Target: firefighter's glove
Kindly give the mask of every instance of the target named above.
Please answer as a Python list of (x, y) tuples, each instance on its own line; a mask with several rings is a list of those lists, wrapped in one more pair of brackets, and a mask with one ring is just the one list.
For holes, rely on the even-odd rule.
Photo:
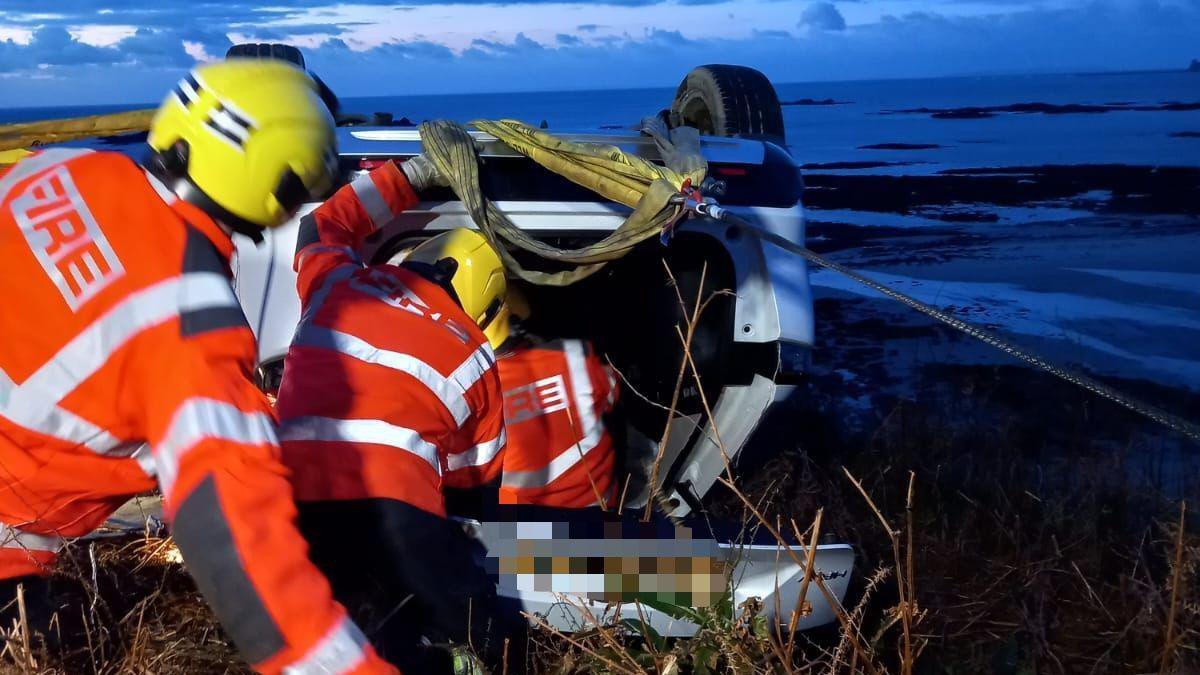
[(450, 183), (438, 170), (434, 163), (423, 154), (419, 154), (402, 163), (401, 167), (413, 189), (418, 192), (434, 187), (449, 187)]

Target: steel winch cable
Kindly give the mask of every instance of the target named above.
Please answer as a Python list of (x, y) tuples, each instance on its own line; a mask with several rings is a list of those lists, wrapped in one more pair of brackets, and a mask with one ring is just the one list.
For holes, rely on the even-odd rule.
[(768, 231), (714, 203), (703, 202), (690, 206), (696, 213), (746, 229), (756, 234), (762, 239), (821, 267), (831, 270), (905, 305), (939, 322), (1008, 354), (1027, 364), (1138, 414), (1178, 433), (1196, 443), (1200, 443), (1200, 425), (1121, 392), (1108, 385), (1080, 372), (1060, 366), (1033, 352), (1012, 342), (996, 333), (963, 320), (820, 255), (801, 245)]

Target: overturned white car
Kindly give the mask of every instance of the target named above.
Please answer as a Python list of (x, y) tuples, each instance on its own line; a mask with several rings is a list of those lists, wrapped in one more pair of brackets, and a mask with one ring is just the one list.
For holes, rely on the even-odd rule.
[[(676, 519), (700, 515), (705, 496), (726, 468), (723, 451), (734, 461), (772, 407), (787, 397), (805, 368), (813, 338), (813, 308), (806, 263), (746, 229), (703, 219), (692, 219), (666, 245), (651, 239), (587, 279), (566, 287), (521, 286), (531, 308), (530, 330), (543, 337), (587, 337), (608, 358), (623, 379), (623, 428), (614, 430), (624, 454), (619, 461), (630, 485), (624, 506), (640, 510), (655, 492), (659, 511)], [(520, 599), (528, 611), (565, 630), (583, 627), (587, 617), (618, 611), (628, 618), (643, 616), (663, 635), (687, 635), (696, 626), (653, 607), (635, 607), (632, 601), (646, 595), (602, 593), (611, 570), (602, 560), (662, 558), (662, 547), (676, 547), (670, 556), (710, 560), (733, 590), (734, 606), (751, 597), (762, 599), (764, 612), (787, 621), (802, 588), (818, 577), (830, 595), (807, 591), (806, 600), (814, 608), (799, 621), (802, 629), (834, 620), (827, 597), (842, 601), (854, 559), (848, 545), (820, 545), (807, 582), (804, 549), (781, 553), (779, 542), (757, 542), (684, 524), (650, 535), (582, 536), (570, 524), (589, 520), (620, 521), (622, 516), (541, 510), (534, 514), (514, 512), (510, 521), (470, 524), (498, 576), (500, 593)], [(670, 114), (674, 123), (698, 127), (709, 176), (723, 183), (722, 205), (790, 241), (804, 242), (800, 170), (784, 145), (781, 111), (772, 85), (758, 72), (733, 66), (705, 66), (684, 79)], [(520, 229), (562, 249), (599, 241), (621, 224), (630, 210), (608, 202), (540, 166), (489, 135), (476, 132), (481, 189)], [(259, 339), (260, 376), (265, 388), (276, 387), (300, 312), (292, 266), (297, 228), (297, 222), (269, 232), (262, 246), (239, 240), (235, 283), (246, 314)], [(448, 190), (404, 213), (371, 237), (360, 254), (364, 261), (381, 262), (416, 240), (445, 229), (474, 226), (466, 207)], [(363, 125), (338, 128), (343, 182), (383, 162), (410, 158), (423, 150), (417, 128)], [(683, 354), (676, 328), (697, 298), (717, 293), (699, 320), (691, 349), (702, 384), (687, 376), (672, 410)], [(655, 162), (662, 161), (652, 140), (633, 131), (557, 133), (570, 141), (603, 143)], [(699, 606), (700, 593), (651, 593), (681, 606)], [(680, 579), (700, 578), (689, 572), (664, 571), (651, 586), (666, 588)], [(542, 560), (591, 559), (591, 564), (543, 566)], [(666, 438), (654, 487), (649, 468)]]

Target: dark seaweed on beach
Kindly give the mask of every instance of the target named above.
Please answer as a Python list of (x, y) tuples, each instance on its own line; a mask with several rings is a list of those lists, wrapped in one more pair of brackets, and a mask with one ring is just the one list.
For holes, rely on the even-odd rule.
[(1125, 102), (1119, 102), (1100, 104), (1056, 104), (1041, 102), (1020, 103), (997, 106), (990, 106), (950, 108), (930, 108), (926, 107), (884, 111), (880, 114), (927, 114), (934, 119), (983, 119), (993, 117), (999, 114), (1044, 114), (1051, 115), (1074, 114), (1098, 114), (1127, 111), (1138, 112), (1160, 112), (1164, 111), (1179, 112), (1200, 110), (1200, 102), (1167, 101), (1156, 104), (1136, 104)]
[(861, 161), (848, 161), (846, 162), (810, 163), (801, 165), (801, 170), (856, 170), (889, 167), (890, 166), (908, 166), (916, 163), (914, 162)]
[(883, 143), (858, 146), (858, 149), (883, 150), (920, 150), (939, 149), (945, 146), (936, 144), (902, 143), (894, 142), (892, 143)]
[(1105, 212), (1155, 214), (1159, 213), (1200, 214), (1200, 169), (1188, 167), (1159, 167), (1116, 165), (1047, 165), (1028, 167), (1002, 167), (944, 170), (933, 176), (854, 175), (810, 173), (805, 176), (805, 205), (822, 209), (851, 209), (865, 211), (910, 214), (923, 207), (970, 203), (1020, 206), (1044, 201), (1069, 199), (1094, 190), (1109, 191), (1113, 196), (1102, 207)]
[(822, 99), (803, 98), (789, 101), (781, 101), (780, 106), (821, 106), (844, 105), (854, 103), (851, 101), (841, 101), (829, 98)]

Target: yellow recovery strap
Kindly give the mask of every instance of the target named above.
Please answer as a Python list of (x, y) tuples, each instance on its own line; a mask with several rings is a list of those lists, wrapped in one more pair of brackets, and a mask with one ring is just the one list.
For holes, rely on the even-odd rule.
[[(610, 236), (583, 249), (567, 250), (545, 244), (521, 230), (480, 191), (475, 143), (464, 126), (448, 121), (424, 122), (419, 129), (425, 153), (449, 181), (477, 225), (501, 255), (510, 274), (536, 284), (560, 286), (569, 285), (598, 271), (605, 263), (620, 258), (641, 241), (659, 234), (664, 226), (680, 214), (680, 207), (670, 202), (687, 180), (699, 187), (708, 168), (699, 151), (699, 136), (692, 130), (669, 130), (649, 119), (643, 129), (653, 138), (667, 166), (659, 166), (611, 146), (570, 142), (515, 120), (471, 122), (471, 126), (496, 138), (551, 171), (606, 198), (634, 210)], [(511, 255), (510, 248), (526, 250), (546, 259), (578, 266), (568, 271), (546, 272), (526, 269)]]
[(0, 125), (0, 166), (14, 163), (28, 153), (29, 149), (46, 144), (98, 137), (112, 136), (149, 130), (148, 129), (155, 110), (138, 110), (126, 112), (76, 118)]
[(11, 150), (0, 150), (0, 170), (14, 164), (28, 155), (33, 154), (29, 151), (24, 149), (15, 149)]

